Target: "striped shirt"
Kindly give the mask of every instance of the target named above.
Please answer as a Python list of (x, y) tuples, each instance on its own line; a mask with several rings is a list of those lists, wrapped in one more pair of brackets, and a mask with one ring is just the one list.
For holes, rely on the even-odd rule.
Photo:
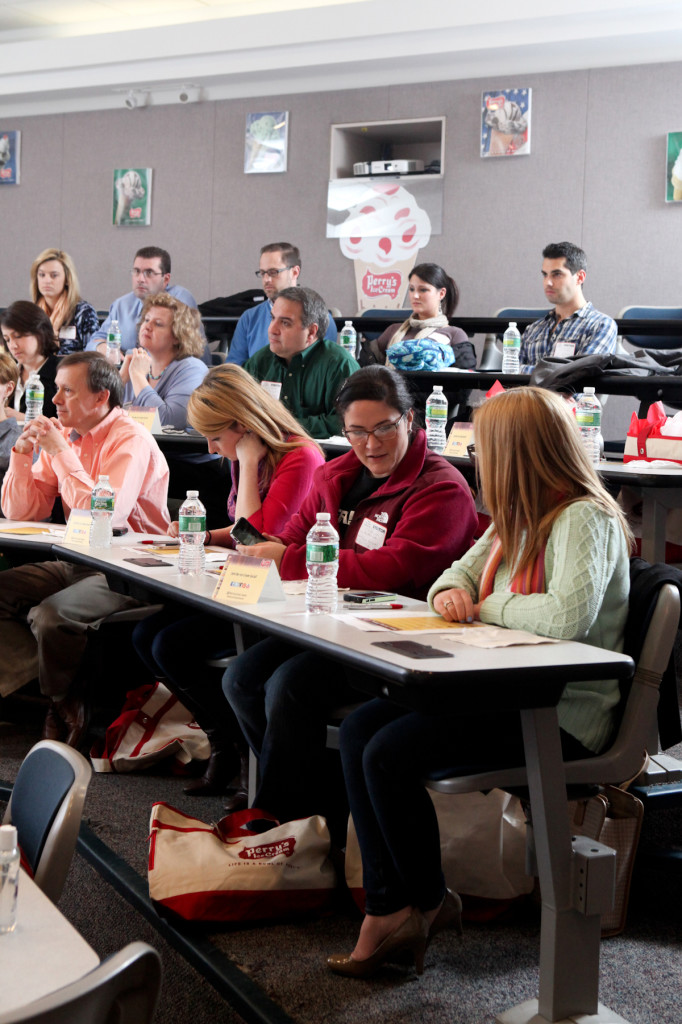
[(614, 320), (595, 310), (592, 304), (589, 302), (567, 318), (557, 322), (556, 311), (551, 309), (546, 316), (527, 327), (522, 336), (520, 359), (520, 373), (530, 373), (541, 358), (553, 354), (555, 344), (560, 341), (575, 343), (574, 355), (609, 354), (615, 352), (617, 343), (617, 328)]

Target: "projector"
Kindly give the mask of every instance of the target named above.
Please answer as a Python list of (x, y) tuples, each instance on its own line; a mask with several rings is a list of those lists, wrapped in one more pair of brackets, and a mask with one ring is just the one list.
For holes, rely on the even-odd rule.
[(405, 159), (398, 160), (378, 161), (371, 161), (371, 174), (401, 174), (420, 173), (424, 171), (424, 164), (423, 160)]

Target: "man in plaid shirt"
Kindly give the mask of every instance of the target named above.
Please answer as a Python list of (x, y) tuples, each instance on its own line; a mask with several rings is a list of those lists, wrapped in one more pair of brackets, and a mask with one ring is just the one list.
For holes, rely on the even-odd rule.
[(565, 356), (612, 353), (616, 350), (617, 330), (614, 320), (596, 310), (583, 296), (582, 285), (586, 276), (586, 257), (583, 250), (569, 242), (551, 243), (543, 251), (542, 274), (545, 294), (554, 307), (546, 316), (527, 327), (522, 337), (520, 357), (520, 371), (530, 373), (539, 359), (546, 355)]

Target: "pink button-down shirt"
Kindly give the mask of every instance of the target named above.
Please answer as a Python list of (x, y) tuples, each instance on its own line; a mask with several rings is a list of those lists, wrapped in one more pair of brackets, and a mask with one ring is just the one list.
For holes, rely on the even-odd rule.
[(41, 521), (50, 515), (57, 494), (61, 494), (64, 512), (67, 519), (72, 508), (89, 509), (92, 490), (100, 474), (107, 474), (115, 492), (114, 527), (126, 526), (134, 532), (166, 533), (170, 520), (167, 505), (169, 474), (167, 463), (150, 431), (132, 420), (125, 411), (117, 407), (85, 435), (79, 436), (67, 428), (59, 428), (69, 444), (69, 449), (54, 456), (42, 450), (34, 465), (30, 454), (24, 455), (12, 450), (9, 467), (2, 488), (2, 512), (7, 518), (28, 521)]

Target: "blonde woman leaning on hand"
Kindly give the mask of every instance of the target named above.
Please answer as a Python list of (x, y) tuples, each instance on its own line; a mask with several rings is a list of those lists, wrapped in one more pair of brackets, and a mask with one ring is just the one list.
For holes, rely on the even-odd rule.
[[(430, 587), (429, 602), (448, 621), (480, 621), (622, 651), (628, 606), (630, 533), (620, 509), (602, 486), (584, 450), (574, 419), (562, 398), (546, 390), (528, 387), (512, 390), (486, 401), (474, 414), (477, 459), (483, 495), (494, 521), (483, 537)], [(493, 752), (498, 764), (521, 765), (525, 758), (519, 718), (491, 709), (489, 714), (432, 715), (407, 711), (384, 700), (373, 700), (352, 713), (341, 726), (340, 745), (349, 802), (361, 849), (366, 893), (366, 914), (354, 952), (328, 958), (329, 969), (348, 976), (366, 977), (404, 952), (412, 953), (420, 971), (427, 942), (449, 924), (459, 925), (461, 903), (457, 895), (446, 890), (441, 868), (439, 834), (433, 805), (420, 780), (432, 774), (454, 774), (464, 764), (470, 772)], [(620, 694), (616, 680), (569, 683), (559, 703), (558, 714), (564, 757), (574, 760), (601, 751), (610, 741)], [(419, 835), (419, 858), (414, 857), (414, 836)]]
[(97, 314), (92, 305), (81, 299), (79, 283), (75, 266), (70, 256), (60, 249), (50, 248), (38, 254), (31, 267), (30, 280), (32, 300), (50, 317), (59, 346), (59, 354), (63, 355), (84, 349), (99, 325)]
[[(228, 458), (231, 463), (232, 484), (227, 500), (225, 527), (207, 533), (209, 543), (232, 546), (231, 527), (238, 518), (245, 517), (261, 533), (273, 535), (281, 533), (310, 490), (315, 470), (324, 463), (324, 454), (282, 404), (267, 393), (246, 371), (233, 363), (213, 367), (191, 396), (188, 405), (189, 423), (207, 438), (209, 452)], [(165, 678), (170, 688), (191, 711), (211, 742), (211, 757), (203, 775), (189, 783), (185, 791), (194, 794), (225, 793), (233, 776), (237, 775), (226, 809), (235, 810), (247, 805), (248, 755), (239, 726), (221, 688), (222, 669), (211, 669), (204, 663), (234, 653), (234, 634), (225, 621), (205, 614), (190, 616), (181, 608), (167, 607), (164, 611), (139, 623), (133, 634), (134, 647), (152, 672)], [(171, 536), (178, 536), (178, 522), (171, 524)], [(201, 653), (202, 663), (197, 671), (197, 652)]]

